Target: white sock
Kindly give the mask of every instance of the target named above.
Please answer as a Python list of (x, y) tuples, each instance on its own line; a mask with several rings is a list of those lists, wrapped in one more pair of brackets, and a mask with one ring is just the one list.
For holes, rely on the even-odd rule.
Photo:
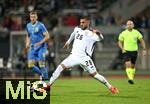
[(50, 79), (49, 85), (50, 84), (51, 85), (60, 75), (63, 70), (62, 66), (60, 65), (59, 65), (52, 75)]
[(101, 75), (97, 73), (94, 77), (95, 78), (102, 83), (109, 88), (111, 87), (111, 86), (107, 80)]

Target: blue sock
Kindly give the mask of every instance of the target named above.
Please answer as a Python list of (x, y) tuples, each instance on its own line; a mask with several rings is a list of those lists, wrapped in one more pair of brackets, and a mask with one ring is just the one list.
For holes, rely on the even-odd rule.
[(40, 67), (35, 66), (31, 68), (33, 69), (32, 70), (37, 73), (37, 74), (42, 75), (42, 73), (40, 69), (38, 68)]
[(43, 74), (44, 79), (48, 79), (48, 68), (46, 67), (42, 67), (44, 68), (41, 68), (42, 76)]

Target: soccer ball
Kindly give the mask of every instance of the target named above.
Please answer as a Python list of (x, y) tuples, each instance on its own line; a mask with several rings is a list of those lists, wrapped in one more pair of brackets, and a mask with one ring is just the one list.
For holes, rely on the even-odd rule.
[(34, 91), (39, 91), (39, 88), (46, 87), (47, 86), (45, 82), (43, 81), (36, 81), (32, 83), (30, 87), (31, 92)]

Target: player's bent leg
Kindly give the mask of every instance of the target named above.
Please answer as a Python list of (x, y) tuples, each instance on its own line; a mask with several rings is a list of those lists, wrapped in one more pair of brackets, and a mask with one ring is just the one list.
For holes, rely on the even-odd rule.
[(119, 93), (119, 90), (115, 87), (112, 86), (103, 76), (96, 72), (92, 73), (90, 75), (102, 83), (110, 90), (112, 94)]
[(132, 66), (132, 64), (130, 60), (129, 61), (125, 61), (125, 67), (127, 68), (131, 68)]
[[(94, 64), (91, 58), (90, 57), (86, 57), (86, 60), (89, 60), (88, 62), (86, 61), (85, 60), (86, 64), (82, 63), (82, 65), (80, 65), (84, 70), (88, 71), (91, 76), (96, 79), (100, 82), (104, 84), (112, 93), (118, 93), (119, 92), (117, 88), (114, 87), (110, 84), (109, 83), (103, 76), (98, 73)], [(89, 62), (89, 64), (87, 63)]]
[(45, 80), (48, 80), (48, 69), (46, 68), (45, 61), (38, 61), (39, 67), (40, 68), (42, 73), (42, 78), (43, 76)]
[(35, 60), (29, 60), (28, 63), (28, 68), (31, 69), (36, 73), (40, 75), (42, 74), (40, 69), (35, 65)]

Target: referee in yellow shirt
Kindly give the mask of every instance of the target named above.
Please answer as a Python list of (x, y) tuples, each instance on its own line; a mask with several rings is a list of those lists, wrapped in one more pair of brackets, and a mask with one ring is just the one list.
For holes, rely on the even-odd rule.
[(126, 24), (126, 30), (122, 31), (119, 35), (118, 42), (119, 47), (122, 51), (124, 58), (125, 66), (126, 70), (126, 74), (127, 74), (129, 80), (127, 81), (131, 84), (135, 84), (134, 83), (133, 79), (134, 80), (135, 69), (135, 65), (137, 57), (138, 49), (138, 40), (139, 40), (142, 46), (143, 50), (142, 52), (144, 56), (146, 53), (146, 47), (144, 39), (143, 41), (143, 37), (142, 35), (138, 30), (134, 29), (134, 25), (133, 21), (129, 20), (128, 20)]

